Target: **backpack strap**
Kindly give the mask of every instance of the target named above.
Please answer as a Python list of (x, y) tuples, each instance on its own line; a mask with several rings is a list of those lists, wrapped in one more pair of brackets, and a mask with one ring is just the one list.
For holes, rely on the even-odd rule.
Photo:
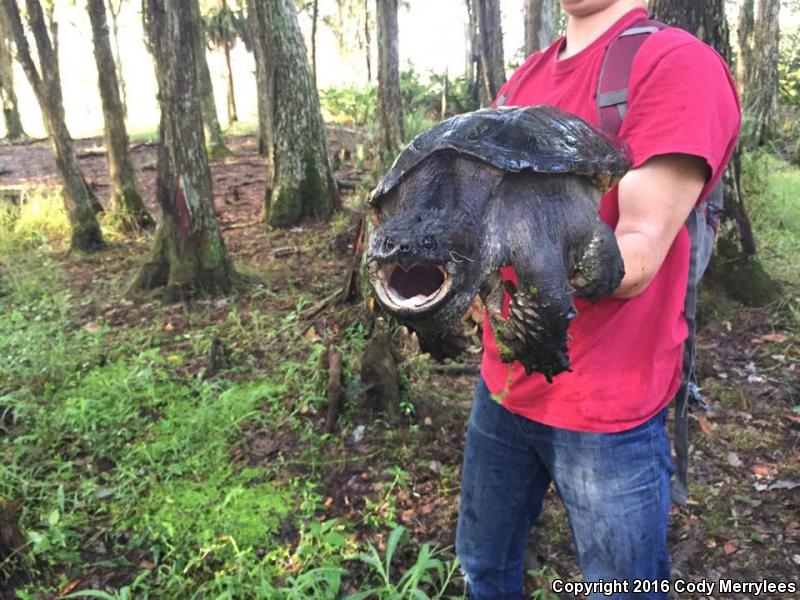
[[(698, 285), (709, 261), (722, 208), (723, 186), (720, 180), (691, 213), (686, 223), (691, 243), (689, 272), (684, 311), (688, 332), (684, 350), (681, 385), (675, 399), (675, 417), (673, 435), (676, 457), (676, 475), (672, 489), (672, 498), (675, 503), (685, 505), (688, 500), (688, 408), (690, 403), (704, 409), (708, 408), (700, 393), (695, 374), (696, 344), (696, 322)], [(601, 127), (610, 133), (619, 134), (628, 106), (628, 90), (633, 60), (636, 53), (650, 35), (664, 29), (666, 25), (657, 21), (644, 19), (635, 23), (607, 45), (599, 77), (596, 99), (597, 112)]]
[(614, 134), (618, 134), (627, 111), (628, 89), (633, 60), (638, 50), (650, 35), (664, 29), (666, 25), (658, 21), (643, 19), (636, 22), (612, 41), (607, 46), (599, 77), (596, 99), (597, 109), (601, 127), (605, 130)]

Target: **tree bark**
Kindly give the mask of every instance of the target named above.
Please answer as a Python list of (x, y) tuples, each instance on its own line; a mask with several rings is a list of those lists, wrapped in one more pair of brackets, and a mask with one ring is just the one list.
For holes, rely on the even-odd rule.
[(2, 0), (2, 7), (17, 49), (17, 56), (37, 98), (55, 157), (57, 169), (62, 179), (65, 208), (71, 228), (71, 249), (90, 251), (103, 247), (104, 243), (101, 230), (95, 215), (97, 200), (85, 181), (78, 167), (70, 135), (65, 122), (62, 93), (56, 55), (50, 37), (39, 0), (26, 0), (27, 18), (35, 39), (39, 61), (39, 69), (34, 63), (23, 27), (18, 7), (15, 0)]
[(258, 14), (263, 35), (262, 41), (267, 72), (267, 101), (272, 129), (272, 157), (268, 157), (268, 182), (265, 195), (264, 214), (269, 226), (291, 226), (308, 217), (327, 218), (338, 205), (339, 199), (329, 160), (327, 138), (322, 118), (317, 90), (313, 80), (303, 39), (292, 0), (255, 0), (259, 7)]
[(465, 62), (467, 70), (466, 75), (469, 87), (470, 101), (474, 110), (481, 106), (481, 86), (480, 82), (482, 69), (481, 65), (480, 42), (477, 17), (478, 7), (478, 0), (465, 0), (465, 4), (467, 11), (467, 19), (465, 33), (466, 38), (465, 43), (466, 53)]
[(114, 46), (114, 63), (119, 86), (120, 96), (123, 112), (123, 116), (127, 119), (127, 89), (121, 62), (121, 54), (119, 44), (119, 15), (121, 11), (124, 0), (119, 0), (115, 8), (114, 0), (108, 0), (108, 8), (112, 25), (111, 29)]
[(524, 53), (527, 56), (545, 48), (553, 41), (554, 35), (554, 21), (553, 0), (525, 0), (524, 7), (525, 41)]
[(206, 152), (197, 82), (197, 70), (185, 66), (197, 64), (195, 56), (197, 28), (193, 6), (197, 0), (145, 0), (146, 32), (155, 58), (161, 115), (159, 139), (156, 196), (162, 210), (162, 215), (148, 262), (142, 266), (133, 284), (134, 289), (150, 289), (166, 285), (166, 297), (172, 301), (204, 290), (214, 291), (230, 289), (233, 271), (214, 212), (210, 174)]
[(317, 82), (317, 36), (319, 12), (319, 5), (318, 0), (313, 0), (312, 5), (312, 19), (311, 42), (311, 47), (312, 73), (315, 85)]
[[(268, 89), (270, 84), (267, 72), (264, 45), (264, 33), (261, 24), (264, 18), (259, 18), (260, 0), (247, 0), (247, 25), (250, 31), (250, 36), (255, 65), (256, 93), (258, 124), (258, 150), (259, 154), (268, 158), (268, 164), (271, 164), (272, 142), (272, 129), (268, 98)], [(271, 182), (271, 173), (266, 181)]]
[(378, 106), (381, 131), (380, 149), (384, 161), (391, 160), (402, 146), (404, 135), (403, 110), (401, 102), (399, 72), (398, 25), (398, 0), (376, 0), (376, 8), (378, 47)]
[(205, 41), (199, 4), (199, 0), (191, 0), (191, 15), (194, 29), (193, 42), (195, 44), (194, 53), (196, 64), (198, 92), (200, 96), (202, 115), (209, 146), (208, 152), (210, 159), (228, 156), (232, 154), (225, 144), (217, 113), (212, 82), (208, 66), (205, 50)]
[(370, 13), (369, 8), (370, 4), (370, 0), (364, 0), (364, 25), (365, 47), (365, 53), (368, 84), (372, 82), (372, 72), (371, 49), (371, 38)]
[(16, 140), (26, 137), (21, 121), (16, 94), (14, 89), (13, 68), (13, 61), (11, 49), (11, 34), (4, 18), (4, 11), (0, 9), (0, 102), (6, 126), (6, 137), (10, 140)]
[(135, 176), (128, 149), (128, 137), (124, 120), (124, 112), (119, 91), (114, 60), (110, 42), (104, 0), (87, 0), (87, 8), (91, 23), (95, 57), (98, 73), (98, 82), (102, 104), (104, 123), (104, 133), (112, 192), (111, 196), (110, 211), (125, 229), (149, 228), (155, 225), (138, 192)]
[[(683, 28), (715, 48), (730, 66), (732, 55), (729, 30), (725, 10), (725, 0), (708, 0), (702, 3), (691, 0), (651, 0), (650, 9), (654, 17), (671, 25)], [(753, 256), (756, 252), (756, 244), (749, 218), (741, 192), (740, 148), (737, 147), (725, 176), (725, 221), (733, 221), (737, 231), (738, 241), (745, 256)]]
[(757, 17), (753, 39), (753, 51), (747, 84), (744, 89), (744, 105), (746, 114), (744, 140), (748, 145), (759, 147), (767, 144), (774, 132), (778, 109), (779, 87), (779, 76), (778, 72), (780, 29), (779, 21), (780, 9), (780, 0), (759, 0)]
[(751, 70), (753, 34), (755, 24), (754, 15), (754, 0), (740, 0), (739, 15), (737, 29), (738, 50), (737, 59), (737, 82), (739, 86), (740, 93), (743, 93), (746, 82), (750, 76)]
[(506, 80), (505, 72), (503, 46), (503, 38), (501, 22), (501, 14), (499, 0), (474, 0), (477, 7), (477, 21), (480, 44), (481, 66), (481, 106), (487, 106), (493, 102), (500, 88)]
[[(230, 52), (231, 42), (226, 39), (223, 45), (224, 55), (226, 64), (227, 78), (227, 111), (229, 124), (238, 122), (238, 114), (235, 97), (235, 91), (232, 67), (231, 66)], [(227, 11), (227, 0), (221, 0), (221, 7), (223, 11)]]

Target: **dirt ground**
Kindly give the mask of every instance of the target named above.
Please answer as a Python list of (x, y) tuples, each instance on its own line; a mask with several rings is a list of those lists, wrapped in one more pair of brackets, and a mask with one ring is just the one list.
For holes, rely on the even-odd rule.
[[(781, 305), (752, 310), (728, 303), (712, 289), (702, 310), (705, 323), (700, 336), (700, 382), (711, 409), (690, 414), (691, 463), (689, 505), (673, 509), (670, 537), (674, 577), (691, 581), (723, 579), (800, 583), (800, 371), (800, 333)], [(347, 226), (335, 236), (324, 222), (287, 230), (268, 231), (259, 219), (264, 182), (264, 161), (257, 155), (254, 137), (239, 137), (228, 140), (236, 156), (211, 162), (217, 213), (229, 250), (236, 262), (267, 273), (272, 291), (298, 290), (323, 298), (337, 288), (350, 260), (355, 230)], [(411, 380), (412, 401), (418, 406), (415, 417), (419, 432), (406, 484), (395, 489), (398, 521), (408, 527), (417, 541), (449, 546), (453, 544), (458, 501), (459, 470), (471, 393), (478, 373), (475, 359), (462, 369), (441, 370), (431, 362), (429, 379)], [(333, 465), (325, 483), (327, 517), (349, 518), (375, 499), (377, 489), (390, 478), (384, 469), (393, 463), (391, 453), (381, 452), (380, 426), (369, 424), (363, 444), (345, 444), (337, 450), (349, 458)], [(529, 566), (539, 575), (529, 583), (545, 584), (544, 575), (579, 579), (566, 518), (552, 489), (541, 521), (530, 534)], [(132, 271), (147, 253), (148, 239), (114, 243), (109, 251), (78, 260), (65, 254), (61, 257), (77, 291), (111, 287), (123, 271)], [(56, 185), (55, 166), (46, 142), (0, 146), (0, 188), (25, 184)], [(76, 141), (76, 148), (85, 177), (103, 203), (108, 201), (109, 186), (101, 139)], [(154, 200), (156, 145), (137, 142), (131, 150), (140, 186), (152, 214), (159, 214)], [(90, 306), (81, 318), (87, 322), (99, 314), (125, 328), (149, 317), (153, 303), (111, 303), (107, 306)], [(257, 462), (277, 451), (292, 452), (293, 439), (259, 439), (246, 433), (237, 453), (232, 448), (232, 459)], [(317, 314), (306, 329), (324, 337), (345, 327), (354, 314), (349, 307), (334, 307)], [(348, 188), (368, 189), (360, 173), (345, 160), (335, 176), (346, 183), (345, 204), (356, 207), (362, 195)], [(268, 362), (275, 353), (291, 350), (279, 345), (262, 349), (256, 359)], [(334, 249), (331, 259), (317, 260), (320, 243)], [(175, 309), (174, 328), (181, 331), (180, 310)], [(345, 155), (334, 133), (333, 151)], [(275, 310), (292, 308), (291, 299)], [(800, 290), (788, 288), (787, 294), (798, 296)], [(295, 533), (287, 529), (286, 540), (292, 540)], [(763, 594), (762, 598), (789, 596)]]

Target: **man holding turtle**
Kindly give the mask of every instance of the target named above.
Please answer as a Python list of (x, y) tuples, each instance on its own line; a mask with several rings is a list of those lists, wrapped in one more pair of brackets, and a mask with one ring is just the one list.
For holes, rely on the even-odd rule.
[[(586, 582), (626, 581), (628, 592), (620, 591), (614, 598), (638, 597), (667, 598), (665, 584), (636, 589), (636, 581), (670, 582), (667, 530), (673, 463), (665, 429), (667, 405), (679, 389), (687, 327), (683, 312), (689, 272), (690, 239), (684, 223), (695, 205), (714, 188), (732, 154), (740, 124), (740, 110), (732, 78), (722, 58), (714, 50), (682, 30), (667, 27), (649, 34), (635, 52), (627, 80), (627, 102), (618, 134), (632, 149), (634, 168), (601, 200), (600, 217), (614, 229), (625, 266), (625, 277), (614, 294), (595, 303), (576, 298), (579, 315), (570, 323), (572, 372), (559, 375), (550, 383), (539, 373), (527, 375), (519, 363), (504, 364), (488, 320), (485, 324), (482, 369), (469, 424), (465, 453), (456, 549), (467, 578), (472, 599), (483, 600), (518, 600), (522, 594), (526, 536), (541, 511), (543, 497), (552, 481), (565, 505), (583, 577)], [(568, 19), (566, 36), (527, 59), (500, 91), (497, 102), (507, 105), (551, 104), (599, 125), (596, 96), (608, 45), (647, 22), (644, 0), (561, 0)], [(512, 267), (500, 269), (504, 279), (516, 280)]]

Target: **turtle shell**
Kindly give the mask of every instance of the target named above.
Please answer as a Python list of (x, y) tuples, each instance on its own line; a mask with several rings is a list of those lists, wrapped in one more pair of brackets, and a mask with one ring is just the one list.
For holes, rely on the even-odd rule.
[(603, 131), (574, 115), (547, 105), (534, 106), (489, 108), (456, 116), (443, 121), (417, 136), (399, 155), (388, 173), (371, 194), (370, 205), (379, 206), (381, 197), (391, 190), (422, 161), (434, 152), (450, 150), (474, 157), (504, 171), (575, 174), (588, 177), (601, 189), (606, 190), (616, 183), (631, 166), (630, 150), (623, 141)]

